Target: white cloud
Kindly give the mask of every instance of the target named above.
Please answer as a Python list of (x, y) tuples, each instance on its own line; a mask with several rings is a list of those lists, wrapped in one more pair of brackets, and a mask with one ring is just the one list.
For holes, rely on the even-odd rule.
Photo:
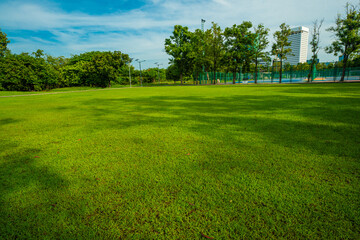
[[(27, 39), (19, 37), (15, 38), (11, 36), (7, 36), (15, 41), (9, 47), (14, 51), (27, 51), (31, 52), (40, 47), (51, 54), (68, 56), (72, 53), (77, 53), (94, 50), (119, 50), (129, 54), (134, 57), (148, 60), (152, 62), (159, 61), (166, 66), (168, 62), (168, 56), (163, 52), (165, 38), (170, 36), (174, 25), (178, 24), (187, 26), (192, 30), (200, 27), (200, 22), (202, 18), (207, 20), (205, 27), (209, 27), (212, 21), (217, 23), (223, 28), (249, 20), (255, 24), (264, 23), (266, 27), (270, 28), (272, 34), (282, 22), (295, 26), (303, 25), (311, 28), (314, 19), (325, 19), (321, 37), (323, 46), (328, 45), (331, 41), (331, 35), (325, 32), (325, 28), (333, 24), (337, 13), (343, 13), (346, 1), (332, 0), (283, 0), (219, 0), (207, 1), (183, 0), (179, 1), (163, 0), (151, 0), (144, 7), (126, 12), (116, 12), (105, 15), (94, 15), (78, 12), (65, 12), (55, 4), (50, 3), (44, 4), (26, 1), (12, 1), (0, 3), (0, 20), (3, 30), (29, 30), (34, 31), (34, 36)], [(53, 42), (36, 36), (36, 31), (48, 31), (52, 33), (57, 41)], [(322, 52), (320, 54), (321, 60), (330, 60), (334, 58)], [(358, 3), (354, 0), (351, 2)]]

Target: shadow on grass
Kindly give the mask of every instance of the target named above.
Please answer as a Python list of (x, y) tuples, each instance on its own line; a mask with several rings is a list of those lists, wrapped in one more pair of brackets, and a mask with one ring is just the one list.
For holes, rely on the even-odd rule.
[(4, 126), (5, 125), (19, 122), (20, 120), (12, 118), (2, 118), (4, 119), (0, 119), (0, 126)]
[[(20, 148), (15, 144), (11, 142), (4, 142), (0, 144), (0, 148), (3, 152), (2, 157), (0, 154), (0, 216), (0, 238), (5, 239), (29, 239), (35, 236), (46, 236), (49, 229), (48, 224), (56, 218), (56, 202), (54, 195), (54, 191), (66, 191), (68, 183), (58, 174), (45, 166), (38, 166), (37, 161), (41, 152), (39, 149), (25, 148)], [(6, 149), (11, 149), (8, 154), (6, 154)]]
[[(171, 178), (179, 170), (179, 174), (174, 179), (181, 179), (179, 186), (187, 179), (183, 176), (188, 173), (193, 175), (188, 181), (189, 186), (199, 180), (197, 187), (187, 187), (189, 193), (193, 189), (202, 195), (204, 184), (223, 184), (228, 173), (232, 170), (238, 172), (232, 175), (235, 181), (241, 182), (236, 176), (243, 172), (255, 175), (263, 180), (259, 186), (277, 182), (278, 192), (283, 192), (284, 183), (290, 182), (290, 189), (299, 182), (293, 170), (301, 166), (304, 173), (309, 170), (306, 155), (302, 163), (293, 163), (292, 167), (287, 168), (293, 162), (292, 155), (283, 153), (304, 154), (314, 153), (335, 158), (343, 157), (357, 159), (359, 155), (358, 140), (359, 125), (358, 121), (359, 111), (354, 107), (360, 104), (357, 98), (343, 98), (324, 95), (313, 97), (279, 95), (275, 92), (271, 95), (238, 95), (229, 97), (173, 96), (159, 96), (132, 98), (100, 98), (83, 101), (77, 108), (76, 114), (81, 114), (92, 121), (84, 126), (92, 131), (127, 129), (140, 126), (147, 126), (153, 129), (178, 127), (181, 131), (193, 133), (211, 140), (219, 145), (206, 148), (202, 159), (197, 159), (186, 168), (179, 169), (175, 166), (169, 170)], [(107, 209), (104, 214), (101, 208), (93, 210), (96, 214), (85, 217), (91, 227), (77, 225), (85, 225), (71, 211), (77, 212), (76, 206), (81, 199), (81, 194), (72, 195), (67, 192), (69, 183), (52, 170), (37, 164), (39, 149), (24, 148), (16, 150), (18, 146), (12, 142), (0, 145), (0, 149), (15, 149), (7, 155), (3, 154), (3, 160), (0, 164), (0, 206), (0, 215), (5, 217), (0, 220), (0, 238), (30, 238), (34, 236), (47, 236), (49, 229), (53, 232), (49, 238), (71, 236), (71, 232), (77, 236), (86, 236), (86, 231), (99, 229), (99, 221), (91, 225), (92, 218), (102, 218), (107, 232), (111, 219), (118, 219), (119, 223), (124, 220), (123, 215), (114, 217), (115, 213)], [(258, 148), (264, 146), (261, 151), (266, 151), (266, 145), (283, 149), (277, 156), (275, 152), (272, 159), (236, 159), (236, 153), (219, 151), (222, 145), (230, 146), (236, 152), (244, 151), (257, 157), (256, 152)], [(284, 213), (274, 214), (278, 206), (265, 198), (270, 190), (254, 199), (264, 201), (273, 205), (273, 210), (265, 211), (275, 223), (274, 227), (282, 229), (278, 216), (288, 219), (293, 212), (291, 203)], [(310, 210), (313, 217), (310, 225), (317, 222), (323, 222), (322, 229), (328, 231), (325, 225), (331, 224), (326, 214), (318, 216), (316, 210)], [(254, 232), (254, 228), (259, 229), (273, 237), (270, 232), (269, 225), (259, 220), (253, 220), (255, 224), (247, 229), (248, 233)], [(335, 201), (321, 210), (328, 210), (332, 207), (346, 204), (347, 197), (337, 198), (339, 194), (333, 193)], [(338, 177), (337, 166), (322, 162), (316, 170), (323, 168)], [(359, 172), (359, 165), (343, 164), (342, 171), (351, 172), (355, 175)], [(248, 218), (253, 216), (242, 206), (231, 212), (236, 217), (242, 214)], [(149, 182), (156, 183), (150, 174), (153, 164), (145, 171), (138, 171), (143, 180), (149, 173)], [(57, 210), (61, 205), (58, 201), (62, 200), (61, 193), (71, 198), (63, 209)], [(266, 207), (244, 201), (255, 215), (257, 209)], [(231, 179), (221, 187), (230, 191), (235, 183)], [(59, 220), (58, 215), (68, 218), (63, 222), (71, 222), (66, 226), (55, 223)], [(146, 139), (139, 134), (133, 137), (135, 142), (145, 143)], [(146, 217), (139, 215), (138, 228), (145, 224)], [(304, 210), (302, 198), (297, 207), (299, 215)], [(152, 192), (145, 183), (143, 189), (135, 188), (140, 192)], [(69, 111), (73, 108), (65, 106), (54, 109), (58, 111)], [(341, 218), (344, 211), (337, 210), (334, 219)], [(198, 222), (210, 223), (205, 214)], [(131, 181), (127, 182), (141, 187), (141, 181)], [(214, 144), (197, 140), (192, 144)], [(21, 199), (22, 192), (29, 192), (26, 199)], [(296, 194), (302, 195), (303, 189), (298, 186)], [(218, 205), (225, 196), (220, 196), (214, 204)], [(174, 190), (173, 182), (169, 181), (169, 191)], [(318, 194), (313, 186), (309, 195)], [(280, 204), (288, 202), (289, 197), (284, 200), (278, 200)], [(15, 210), (9, 203), (22, 207)], [(311, 180), (308, 185), (315, 186), (316, 181)], [(347, 214), (345, 219), (348, 223), (352, 221)], [(293, 222), (303, 224), (296, 219), (290, 218)], [(209, 204), (213, 195), (208, 193)], [(201, 177), (209, 174), (212, 179)], [(119, 186), (120, 192), (127, 188)], [(141, 202), (130, 199), (135, 204)], [(11, 123), (11, 118), (4, 123)], [(271, 183), (267, 178), (274, 178)], [(94, 187), (94, 194), (99, 190)], [(104, 203), (99, 195), (99, 202)], [(304, 199), (309, 196), (303, 193)], [(218, 214), (214, 209), (214, 217)], [(244, 190), (244, 195), (250, 193)], [(249, 201), (255, 200), (249, 196)], [(57, 231), (63, 235), (56, 235)], [(250, 136), (255, 139), (246, 139)], [(332, 189), (330, 185), (326, 190)], [(92, 197), (90, 192), (87, 197)], [(119, 207), (114, 204), (114, 209)]]
[[(328, 94), (358, 94), (358, 89), (359, 83), (341, 83), (337, 82), (337, 83), (325, 84), (327, 85), (319, 84), (305, 84), (300, 87), (299, 86), (290, 87), (285, 90), (286, 92), (291, 93), (296, 93), (317, 94), (321, 94), (319, 95)], [(337, 86), (338, 87), (334, 87), (334, 84)], [(338, 89), (341, 88), (341, 90)]]
[(96, 128), (112, 128), (119, 129), (142, 125), (147, 125), (155, 127), (168, 127), (172, 125), (180, 125), (189, 131), (219, 139), (219, 136), (226, 136), (227, 143), (235, 143), (238, 135), (244, 132), (252, 132), (262, 137), (266, 142), (292, 148), (305, 147), (320, 154), (330, 154), (336, 156), (349, 156), (356, 157), (360, 150), (356, 147), (359, 142), (356, 132), (360, 130), (357, 118), (360, 113), (354, 106), (359, 105), (360, 101), (358, 98), (321, 97), (306, 97), (277, 95), (265, 96), (239, 96), (209, 98), (193, 96), (188, 97), (159, 96), (138, 98), (112, 99), (95, 99), (84, 102), (89, 115), (93, 117)]
[[(338, 206), (345, 206), (353, 204), (354, 200), (349, 200), (348, 194), (356, 188), (356, 176), (360, 170), (358, 162), (360, 154), (358, 134), (360, 130), (358, 118), (360, 114), (360, 98), (344, 97), (330, 94), (338, 92), (330, 88), (323, 90), (313, 90), (314, 97), (305, 94), (301, 96), (281, 95), (282, 88), (278, 88), (270, 95), (240, 95), (225, 97), (175, 96), (157, 96), (133, 98), (99, 98), (82, 102), (96, 130), (109, 129), (117, 130), (143, 126), (155, 129), (177, 127), (186, 133), (193, 133), (197, 136), (204, 136), (209, 142), (188, 139), (194, 144), (203, 144), (211, 147), (200, 149), (207, 152), (192, 164), (190, 169), (199, 169), (196, 176), (209, 175), (214, 179), (219, 179), (220, 184), (227, 173), (235, 171), (253, 176), (261, 185), (271, 189), (257, 194), (258, 200), (270, 205), (263, 210), (271, 216), (279, 216), (287, 220), (292, 216), (300, 216), (295, 224), (304, 224), (309, 232), (295, 232), (293, 237), (311, 238), (312, 234), (326, 229), (326, 234), (321, 236), (329, 236), (333, 233), (339, 234), (335, 228), (328, 230), (327, 225), (332, 224), (336, 226), (343, 221), (350, 223), (351, 234), (355, 234), (357, 221), (353, 214), (344, 214), (346, 209)], [(322, 209), (326, 214), (320, 213), (312, 208), (313, 200), (317, 204), (321, 204), (326, 199)], [(268, 232), (269, 225), (256, 223), (256, 227), (259, 231)], [(284, 213), (279, 213), (275, 198), (279, 204), (289, 204)], [(279, 201), (275, 193), (271, 193), (274, 188), (279, 194), (293, 193)], [(279, 228), (283, 223), (277, 217), (271, 218)], [(229, 150), (236, 152), (247, 152), (239, 159)], [(262, 159), (258, 152), (272, 152)], [(326, 215), (332, 211), (336, 212), (333, 218)], [(303, 218), (304, 212), (309, 213), (310, 219)], [(247, 213), (240, 208), (237, 212), (246, 215)], [(192, 185), (199, 178), (194, 178), (188, 185)], [(199, 184), (199, 193), (206, 182)], [(136, 141), (141, 142), (142, 136), (138, 135)], [(221, 151), (222, 146), (226, 146), (226, 152)], [(354, 198), (358, 200), (358, 195), (354, 194)], [(259, 208), (254, 202), (254, 209)], [(352, 95), (353, 90), (347, 92)], [(288, 224), (284, 229), (292, 225)]]

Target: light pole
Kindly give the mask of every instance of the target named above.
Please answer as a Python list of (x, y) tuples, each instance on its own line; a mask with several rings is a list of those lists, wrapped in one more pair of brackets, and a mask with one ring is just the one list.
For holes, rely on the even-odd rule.
[[(203, 35), (204, 33), (204, 24), (206, 21), (207, 20), (201, 19), (201, 28)], [(203, 77), (203, 81), (205, 77), (205, 72), (204, 63), (202, 66)], [(205, 47), (204, 38), (203, 40), (203, 59), (205, 55)], [(204, 62), (204, 59), (203, 60)]]
[(137, 59), (134, 61), (137, 61), (139, 63), (140, 73), (141, 86), (143, 86), (142, 81), (141, 65), (141, 63), (145, 61), (146, 60), (141, 60)]
[(130, 64), (133, 59), (134, 58), (130, 58), (128, 62), (127, 62), (129, 66), (129, 75), (130, 89), (131, 87), (131, 78), (130, 67), (131, 65)]
[(159, 64), (158, 62), (154, 63), (158, 66), (158, 82), (160, 85), (160, 79), (159, 70), (159, 66), (164, 64)]

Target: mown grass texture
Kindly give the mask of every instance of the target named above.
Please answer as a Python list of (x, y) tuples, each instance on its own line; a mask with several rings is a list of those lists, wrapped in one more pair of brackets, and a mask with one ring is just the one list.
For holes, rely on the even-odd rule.
[(360, 121), (360, 84), (321, 84), (311, 85), (290, 85), (234, 86), (213, 86), (138, 88), (7, 98), (0, 98), (0, 238), (53, 239), (100, 239), (203, 239), (207, 237), (217, 239), (291, 238), (300, 239), (360, 239), (360, 233)]

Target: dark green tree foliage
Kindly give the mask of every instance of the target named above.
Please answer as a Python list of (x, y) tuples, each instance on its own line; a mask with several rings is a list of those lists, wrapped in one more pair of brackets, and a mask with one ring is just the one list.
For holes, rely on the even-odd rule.
[(119, 76), (128, 73), (125, 64), (129, 56), (120, 52), (90, 52), (74, 56), (70, 59), (66, 59), (62, 57), (55, 58), (50, 56), (45, 56), (42, 50), (33, 53), (34, 57), (26, 53), (17, 55), (15, 54), (8, 54), (4, 57), (0, 58), (0, 89), (6, 90), (29, 91), (37, 91), (51, 89), (56, 87), (87, 86), (110, 87), (112, 82), (118, 82)]
[(169, 60), (171, 65), (172, 64), (177, 68), (177, 72), (180, 78), (181, 84), (183, 83), (183, 76), (192, 73), (193, 53), (192, 55), (191, 38), (192, 34), (187, 27), (183, 27), (179, 25), (175, 25), (174, 28), (173, 35), (169, 38), (165, 40), (165, 52), (171, 56)]
[(198, 29), (196, 29), (191, 38), (191, 47), (192, 47), (191, 51), (191, 55), (190, 55), (193, 60), (193, 69), (196, 81), (197, 79), (198, 81), (199, 74), (204, 71), (209, 69), (210, 63), (208, 58), (206, 58), (205, 49), (205, 34), (202, 30)]
[(157, 68), (149, 68), (147, 69), (142, 71), (143, 82), (146, 83), (155, 83), (157, 81), (158, 77), (158, 72)]
[(280, 26), (280, 31), (275, 31), (274, 36), (275, 42), (272, 47), (272, 55), (276, 58), (277, 56), (280, 60), (280, 68), (279, 83), (281, 83), (282, 79), (282, 64), (283, 60), (286, 60), (288, 55), (290, 55), (292, 51), (289, 47), (291, 46), (291, 42), (289, 42), (288, 38), (291, 34), (291, 30), (289, 26), (284, 23), (283, 22)]
[(244, 21), (241, 25), (234, 25), (230, 28), (226, 28), (224, 33), (225, 37), (226, 55), (227, 63), (231, 67), (233, 74), (233, 83), (235, 83), (235, 79), (236, 73), (240, 67), (247, 65), (245, 64), (250, 64), (251, 59), (255, 52), (254, 44), (255, 40), (255, 34), (251, 32), (252, 23), (248, 21)]
[(111, 87), (111, 82), (116, 80), (119, 75), (119, 71), (123, 65), (125, 65), (121, 58), (122, 56), (121, 52), (105, 52), (101, 53), (97, 52), (99, 53), (94, 54), (93, 58), (84, 65), (84, 69), (83, 76), (86, 80), (88, 85), (92, 85), (102, 87)]
[(205, 48), (206, 56), (208, 56), (210, 63), (211, 68), (213, 72), (213, 84), (217, 83), (216, 82), (216, 73), (219, 68), (220, 63), (222, 58), (223, 57), (225, 52), (224, 53), (223, 33), (221, 29), (216, 23), (212, 22), (212, 27), (205, 32)]
[(347, 66), (348, 61), (352, 54), (357, 53), (360, 49), (360, 14), (359, 5), (355, 6), (348, 3), (346, 5), (346, 16), (342, 18), (339, 14), (336, 19), (336, 26), (331, 27), (326, 30), (332, 32), (333, 32), (335, 36), (336, 40), (329, 46), (325, 48), (327, 53), (332, 53), (336, 56), (339, 54), (344, 57), (343, 60), (343, 70), (342, 74), (341, 81), (344, 81), (345, 74)]
[(47, 64), (51, 66), (53, 70), (55, 75), (56, 75), (56, 79), (58, 79), (58, 81), (56, 85), (56, 87), (64, 87), (68, 86), (65, 81), (64, 76), (62, 73), (62, 70), (67, 63), (68, 59), (67, 59), (62, 56), (58, 57), (54, 57), (50, 55), (46, 55), (46, 59), (45, 60)]
[(170, 64), (166, 70), (166, 79), (169, 80), (173, 80), (174, 82), (174, 83), (179, 80), (179, 76), (178, 67), (174, 65), (176, 64), (171, 64), (171, 66)]
[(110, 52), (89, 52), (73, 56), (69, 59), (62, 57), (55, 58), (51, 56), (45, 55), (43, 50), (38, 50), (30, 55), (28, 53), (16, 54), (11, 54), (6, 47), (9, 42), (6, 35), (0, 31), (0, 90), (34, 91), (51, 89), (56, 87), (79, 86), (87, 86), (110, 87), (112, 82), (118, 82), (120, 77), (128, 73), (125, 63), (130, 61), (129, 56), (118, 51)]
[(0, 31), (0, 57), (4, 57), (7, 51), (8, 51), (7, 46), (8, 42), (9, 43), (11, 42), (7, 39), (7, 35), (1, 31), (1, 28)]
[(28, 54), (24, 53), (19, 55), (13, 54), (8, 54), (7, 56), (0, 59), (0, 82), (1, 86), (4, 90), (23, 91), (35, 91), (49, 89), (56, 87), (61, 77), (53, 66), (46, 63), (45, 59), (41, 57), (33, 57)]
[(258, 26), (254, 28), (255, 34), (255, 38), (254, 45), (255, 47), (254, 52), (255, 72), (255, 78), (254, 76), (255, 83), (257, 83), (258, 73), (258, 63), (259, 59), (266, 61), (266, 62), (270, 60), (269, 55), (269, 53), (265, 51), (269, 43), (268, 38), (268, 34), (270, 30), (267, 28), (265, 28), (263, 24), (259, 24)]
[(112, 82), (116, 82), (120, 75), (125, 75), (126, 73), (125, 62), (129, 60), (129, 56), (118, 51), (112, 52), (100, 52), (96, 51), (94, 52), (88, 52), (78, 55), (74, 56), (68, 60), (68, 64), (62, 68), (62, 73), (64, 77), (67, 86), (87, 86), (110, 87)]

